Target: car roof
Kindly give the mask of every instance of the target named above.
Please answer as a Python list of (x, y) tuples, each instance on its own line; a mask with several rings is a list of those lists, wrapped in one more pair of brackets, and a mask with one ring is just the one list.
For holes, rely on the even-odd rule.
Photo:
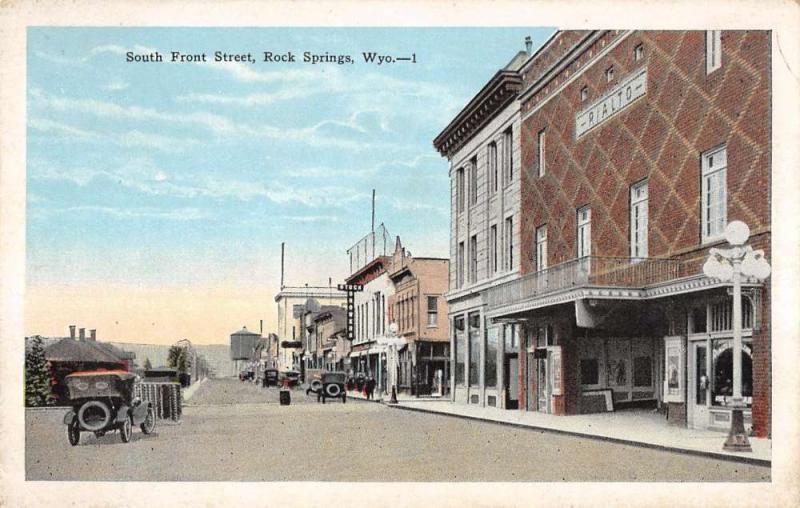
[(115, 376), (125, 378), (132, 378), (136, 377), (135, 374), (122, 370), (99, 370), (95, 371), (80, 371), (72, 373), (65, 377), (86, 377), (106, 375)]

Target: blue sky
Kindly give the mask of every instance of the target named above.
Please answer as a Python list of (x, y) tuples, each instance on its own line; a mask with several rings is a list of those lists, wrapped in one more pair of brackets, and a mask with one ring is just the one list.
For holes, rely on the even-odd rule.
[[(371, 189), (377, 192), (377, 218), (416, 255), (447, 257), (449, 215), (447, 162), (434, 151), (430, 141), (493, 74), (523, 48), (523, 37), (531, 35), (537, 48), (554, 30), (526, 28), (437, 29), (253, 28), (30, 28), (28, 34), (28, 88), (27, 275), (29, 285), (109, 284), (167, 286), (233, 284), (258, 286), (274, 294), (279, 274), (280, 241), (287, 242), (287, 283), (339, 281), (348, 271), (345, 250), (369, 230)], [(253, 53), (256, 64), (126, 63), (125, 52), (147, 53), (156, 50), (168, 59), (169, 51)], [(356, 64), (262, 63), (262, 51), (293, 52), (301, 59), (303, 51), (352, 55)], [(365, 51), (416, 57), (417, 62), (377, 66), (363, 63), (360, 56)]]

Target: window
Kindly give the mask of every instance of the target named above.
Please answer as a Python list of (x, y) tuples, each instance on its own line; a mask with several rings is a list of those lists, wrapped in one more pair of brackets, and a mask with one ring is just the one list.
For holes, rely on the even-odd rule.
[[(712, 405), (726, 405), (733, 394), (733, 356), (732, 339), (717, 339), (712, 341), (712, 368), (711, 385)], [(742, 345), (741, 370), (742, 396), (746, 405), (750, 407), (752, 394), (752, 346), (750, 340), (745, 339)]]
[(457, 212), (463, 212), (464, 208), (464, 187), (465, 183), (464, 172), (464, 168), (459, 168), (457, 171), (456, 188)]
[(512, 129), (510, 128), (503, 133), (503, 158), (504, 172), (506, 183), (507, 185), (513, 181), (513, 168)]
[(702, 239), (703, 243), (716, 240), (722, 237), (727, 220), (726, 171), (726, 148), (722, 147), (702, 155)]
[(632, 186), (630, 190), (630, 257), (636, 259), (646, 258), (648, 255), (648, 183), (645, 181)]
[(577, 257), (580, 258), (588, 256), (591, 254), (591, 233), (590, 229), (591, 223), (591, 209), (588, 207), (583, 207), (577, 211)]
[(486, 353), (485, 360), (485, 387), (496, 387), (497, 383), (497, 362), (498, 340), (498, 327), (494, 326), (486, 329), (486, 345), (485, 349)]
[(478, 195), (477, 189), (478, 185), (477, 170), (477, 157), (473, 157), (470, 162), (469, 168), (470, 170), (470, 205), (474, 205), (477, 203)]
[(535, 251), (536, 255), (536, 267), (537, 271), (541, 271), (547, 269), (547, 226), (545, 225), (536, 229), (536, 247)]
[(491, 191), (495, 193), (498, 189), (498, 172), (497, 149), (497, 145), (494, 141), (488, 145), (487, 153), (488, 165), (488, 169), (491, 181)]
[(437, 297), (435, 296), (427, 296), (427, 327), (437, 327), (437, 322), (438, 316)]
[(614, 67), (612, 66), (608, 68), (607, 68), (605, 72), (605, 75), (607, 82), (611, 82), (613, 80), (614, 76)]
[(470, 260), (469, 281), (473, 283), (477, 282), (477, 235), (473, 235), (470, 240)]
[(706, 32), (706, 70), (708, 74), (721, 67), (722, 60), (721, 58), (722, 54), (721, 41), (721, 30), (710, 30)]
[(479, 383), (479, 369), (480, 347), (480, 313), (475, 312), (468, 315), (469, 333), (469, 382), (470, 386), (477, 386)]
[(496, 273), (498, 269), (498, 246), (497, 225), (492, 225), (490, 231), (490, 269), (490, 273)]
[(580, 95), (581, 101), (584, 102), (588, 99), (588, 88), (589, 87), (585, 86), (581, 89)]
[(506, 352), (512, 352), (518, 349), (519, 345), (519, 336), (518, 338), (519, 328), (514, 324), (508, 324), (504, 326), (504, 343)]
[(507, 249), (506, 270), (513, 270), (514, 265), (513, 254), (513, 220), (511, 216), (505, 220), (506, 245)]
[(538, 132), (538, 176), (541, 177), (545, 175), (545, 128)]
[(639, 44), (634, 47), (634, 61), (637, 62), (643, 59), (644, 53), (644, 51), (643, 44)]
[(457, 287), (462, 287), (464, 280), (464, 254), (465, 256), (464, 247), (464, 242), (460, 242), (458, 245), (458, 254), (456, 270), (456, 283)]
[(464, 386), (465, 382), (465, 366), (466, 340), (464, 322), (464, 316), (454, 317), (453, 323), (454, 333), (453, 353), (455, 360), (455, 377), (454, 384), (460, 386)]

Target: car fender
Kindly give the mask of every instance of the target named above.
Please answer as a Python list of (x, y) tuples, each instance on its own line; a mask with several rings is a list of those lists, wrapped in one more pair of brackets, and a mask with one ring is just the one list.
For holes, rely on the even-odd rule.
[(130, 407), (124, 404), (117, 409), (116, 413), (115, 422), (118, 423), (124, 423), (127, 418), (128, 418), (130, 413)]
[(73, 423), (77, 418), (77, 416), (76, 412), (72, 409), (68, 411), (67, 411), (64, 416), (63, 421), (64, 424), (69, 425)]

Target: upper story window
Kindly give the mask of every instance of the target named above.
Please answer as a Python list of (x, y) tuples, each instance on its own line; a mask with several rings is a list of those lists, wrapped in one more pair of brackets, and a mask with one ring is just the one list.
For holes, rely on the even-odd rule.
[(538, 176), (541, 177), (545, 175), (545, 140), (546, 132), (543, 128), (538, 134), (538, 165)]
[(537, 271), (541, 271), (547, 269), (547, 226), (543, 225), (536, 229), (536, 236), (535, 240), (536, 244), (536, 265)]
[(490, 247), (489, 272), (493, 274), (498, 271), (498, 238), (497, 225), (492, 225), (490, 229)]
[(644, 48), (642, 43), (639, 44), (635, 46), (633, 51), (634, 61), (637, 62), (643, 59), (644, 55)]
[(581, 90), (580, 93), (580, 97), (582, 102), (585, 102), (588, 98), (589, 93), (588, 88), (588, 86), (584, 86)]
[(470, 265), (469, 274), (469, 281), (473, 283), (477, 282), (477, 235), (475, 235), (470, 238), (470, 248), (469, 261)]
[(457, 170), (456, 181), (456, 190), (457, 212), (464, 212), (464, 191), (465, 181), (464, 168), (460, 168)]
[(464, 242), (460, 242), (458, 245), (458, 255), (456, 267), (456, 286), (460, 288), (463, 286), (464, 278)]
[(706, 33), (706, 70), (708, 74), (721, 67), (722, 61), (721, 30), (708, 30)]
[(505, 184), (510, 184), (513, 180), (513, 148), (512, 144), (513, 136), (512, 128), (510, 126), (503, 134), (503, 161), (505, 180)]
[(727, 159), (725, 146), (702, 154), (702, 211), (701, 224), (702, 230), (701, 235), (703, 243), (717, 240), (722, 237), (727, 221), (727, 206), (726, 173)]
[(577, 236), (576, 240), (577, 250), (576, 254), (578, 258), (589, 256), (591, 253), (591, 208), (587, 206), (577, 210)]
[(478, 173), (477, 164), (477, 155), (470, 160), (469, 168), (470, 174), (470, 205), (476, 205), (478, 198), (478, 180), (477, 171)]
[(630, 257), (636, 259), (646, 258), (648, 255), (648, 185), (647, 181), (643, 181), (632, 186), (630, 190)]
[(506, 266), (507, 271), (513, 270), (514, 265), (513, 254), (513, 217), (508, 217), (505, 221), (506, 245), (507, 249)]
[(615, 67), (611, 66), (610, 67), (606, 69), (605, 74), (606, 80), (607, 82), (611, 82), (614, 78), (614, 68)]
[(497, 148), (496, 142), (491, 142), (488, 146), (487, 150), (488, 170), (491, 183), (491, 191), (495, 193), (498, 189), (498, 171)]
[(437, 301), (437, 296), (427, 296), (427, 327), (437, 327), (438, 312)]

